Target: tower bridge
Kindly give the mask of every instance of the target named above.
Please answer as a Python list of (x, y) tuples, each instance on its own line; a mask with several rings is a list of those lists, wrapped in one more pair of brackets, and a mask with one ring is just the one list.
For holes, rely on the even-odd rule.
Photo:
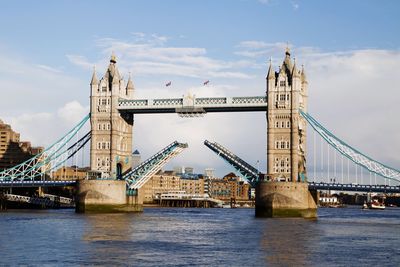
[[(265, 179), (258, 179), (259, 171), (220, 145), (206, 141), (206, 145), (221, 156), (247, 179), (256, 186), (256, 216), (291, 216), (316, 217), (316, 205), (309, 191), (327, 188), (350, 191), (364, 191), (396, 192), (399, 186), (381, 185), (375, 184), (370, 186), (347, 184), (342, 181), (341, 185), (321, 182), (309, 183), (306, 160), (307, 152), (307, 125), (311, 125), (314, 133), (318, 133), (325, 142), (344, 157), (372, 173), (396, 182), (400, 182), (400, 172), (368, 157), (336, 137), (307, 113), (308, 101), (308, 83), (304, 68), (298, 69), (287, 49), (279, 71), (275, 71), (270, 62), (266, 78), (266, 95), (258, 96), (212, 97), (198, 97), (190, 94), (182, 97), (161, 99), (136, 99), (134, 85), (130, 75), (126, 84), (117, 67), (116, 57), (112, 55), (107, 70), (99, 81), (94, 70), (90, 84), (90, 114), (68, 133), (40, 154), (29, 160), (12, 168), (0, 172), (1, 186), (25, 185), (58, 186), (62, 184), (51, 181), (49, 173), (75, 155), (90, 139), (90, 168), (92, 172), (101, 174), (101, 180), (85, 180), (77, 182), (77, 211), (137, 211), (142, 209), (141, 186), (170, 159), (183, 151), (188, 145), (175, 141), (136, 168), (132, 169), (132, 155), (134, 116), (142, 114), (175, 113), (183, 117), (199, 116), (214, 112), (265, 112), (267, 123), (266, 131), (267, 141), (267, 171)], [(91, 131), (78, 140), (72, 141), (84, 124), (89, 118)], [(72, 186), (72, 180), (63, 182)], [(43, 181), (36, 181), (39, 177)]]

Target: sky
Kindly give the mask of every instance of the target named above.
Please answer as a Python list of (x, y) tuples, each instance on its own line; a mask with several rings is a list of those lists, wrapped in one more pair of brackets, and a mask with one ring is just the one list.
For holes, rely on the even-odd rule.
[[(265, 77), (270, 58), (275, 69), (281, 64), (287, 45), (298, 65), (304, 65), (309, 84), (309, 113), (336, 135), (364, 153), (390, 166), (400, 169), (400, 158), (397, 151), (400, 147), (399, 131), (400, 67), (399, 1), (341, 0), (336, 1), (220, 0), (187, 1), (161, 0), (133, 1), (16, 1), (3, 1), (0, 13), (0, 118), (21, 134), (21, 139), (31, 141), (34, 145), (49, 146), (82, 119), (89, 111), (89, 85), (94, 66), (99, 78), (104, 75), (112, 52), (116, 54), (119, 71), (126, 79), (130, 74), (134, 82), (136, 98), (158, 98), (179, 97), (191, 93), (199, 97), (212, 96), (256, 96), (265, 94)], [(140, 150), (143, 160), (175, 140), (188, 143), (190, 147), (167, 165), (167, 169), (176, 166), (191, 166), (200, 174), (207, 168), (214, 168), (219, 177), (231, 171), (231, 167), (202, 144), (205, 139), (220, 143), (262, 171), (266, 171), (266, 128), (265, 113), (226, 113), (222, 114), (207, 114), (202, 118), (183, 119), (174, 114), (164, 115), (135, 115), (134, 148)], [(313, 143), (313, 134), (309, 131), (309, 144)], [(172, 81), (171, 87), (164, 86), (167, 81)], [(309, 169), (313, 168), (313, 160), (309, 160)], [(203, 86), (204, 80), (211, 80), (207, 86)], [(315, 156), (309, 147), (309, 158)]]

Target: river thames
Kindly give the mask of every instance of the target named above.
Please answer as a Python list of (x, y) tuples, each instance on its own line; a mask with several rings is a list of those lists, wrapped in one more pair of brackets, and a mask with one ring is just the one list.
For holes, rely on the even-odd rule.
[(89, 265), (100, 265), (111, 266), (120, 265), (143, 266), (375, 266), (400, 266), (400, 208), (388, 208), (384, 211), (362, 210), (358, 207), (336, 208), (319, 208), (317, 220), (293, 219), (264, 219), (254, 218), (254, 209), (189, 209), (167, 208), (146, 208), (143, 213), (129, 214), (77, 214), (72, 210), (17, 210), (0, 213), (0, 265), (76, 266)]

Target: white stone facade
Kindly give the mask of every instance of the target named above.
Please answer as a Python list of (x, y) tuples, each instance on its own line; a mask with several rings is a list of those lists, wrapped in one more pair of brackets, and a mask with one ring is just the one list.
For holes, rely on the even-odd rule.
[(134, 89), (132, 81), (130, 77), (126, 85), (118, 70), (115, 56), (112, 55), (108, 68), (104, 76), (98, 82), (95, 71), (93, 74), (91, 84), (90, 107), (91, 119), (91, 143), (90, 154), (91, 160), (90, 164), (91, 170), (102, 172), (102, 177), (107, 178), (119, 178), (121, 174), (131, 168), (132, 164), (132, 139), (133, 115), (127, 113), (121, 114), (118, 110), (118, 98), (129, 99), (133, 98)]
[(299, 110), (307, 111), (307, 95), (308, 85), (305, 74), (304, 69), (298, 71), (295, 61), (291, 60), (288, 48), (285, 54), (285, 58), (278, 72), (275, 72), (270, 64), (266, 80), (266, 90), (268, 102), (267, 115), (267, 174), (270, 179), (277, 181), (306, 181), (306, 164), (305, 160), (306, 152), (306, 120), (299, 115)]

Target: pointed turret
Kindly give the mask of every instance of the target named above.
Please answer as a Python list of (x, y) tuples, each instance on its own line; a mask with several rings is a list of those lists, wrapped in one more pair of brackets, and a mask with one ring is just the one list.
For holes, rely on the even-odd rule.
[(295, 78), (300, 78), (300, 71), (297, 70), (295, 58), (294, 61), (292, 72), (292, 77)]
[(112, 84), (118, 84), (121, 78), (117, 67), (116, 65), (117, 61), (114, 52), (113, 52), (110, 59), (110, 63), (105, 75), (104, 76), (104, 77), (107, 81), (108, 79), (109, 87), (112, 88)]
[(307, 79), (304, 68), (304, 65), (302, 65), (301, 76), (301, 81), (303, 82), (307, 82)]
[(98, 79), (97, 79), (95, 67), (93, 67), (93, 72), (91, 81), (90, 85), (97, 85), (98, 83)]
[(126, 96), (129, 98), (133, 98), (134, 86), (133, 82), (131, 78), (131, 74), (129, 72), (129, 76), (126, 88)]
[(281, 70), (284, 71), (289, 76), (291, 75), (292, 67), (293, 69), (292, 64), (290, 56), (291, 55), (290, 52), (289, 48), (287, 45), (285, 52), (285, 58), (282, 64)]
[(134, 89), (134, 87), (131, 77), (131, 75), (129, 75), (129, 78), (127, 84), (126, 89)]
[(269, 68), (267, 74), (267, 80), (275, 79), (275, 72), (272, 67), (272, 61), (270, 58), (269, 63)]

